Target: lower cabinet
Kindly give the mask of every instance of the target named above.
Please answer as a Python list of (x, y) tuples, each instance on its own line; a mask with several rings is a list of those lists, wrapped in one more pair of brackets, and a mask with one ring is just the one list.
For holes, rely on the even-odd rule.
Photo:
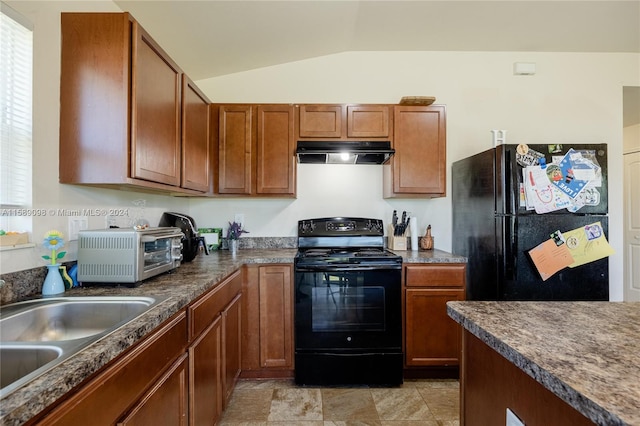
[(464, 351), (461, 384), (461, 403), (460, 424), (468, 426), (507, 425), (506, 410), (510, 409), (526, 426), (568, 425), (575, 426), (592, 426), (596, 424), (576, 410), (474, 335), (465, 330), (463, 334)]
[(28, 424), (51, 425), (185, 425), (196, 426), (217, 424), (232, 392), (241, 367), (242, 323), (242, 275), (239, 269), (168, 320), (155, 332), (111, 363), (84, 385), (64, 397), (44, 415), (35, 416)]
[(136, 405), (131, 410), (122, 420), (117, 422), (117, 426), (142, 425), (150, 425), (183, 426), (187, 424), (187, 406), (188, 394), (187, 380), (188, 372), (187, 360), (188, 356), (185, 352)]
[(188, 309), (190, 344), (188, 349), (189, 357), (189, 389), (190, 425), (194, 426), (215, 424), (220, 417), (230, 396), (240, 369), (241, 313), (240, 307), (242, 282), (241, 271), (236, 271), (211, 290), (190, 305)]
[(195, 426), (199, 425), (214, 424), (222, 413), (222, 358), (221, 347), (222, 341), (221, 322), (221, 316), (218, 316), (209, 327), (189, 346), (189, 357), (190, 411), (190, 425)]
[(292, 268), (290, 264), (283, 265), (245, 266), (245, 277), (243, 281), (243, 323), (242, 348), (242, 376), (264, 378), (293, 377), (293, 299)]
[[(186, 368), (187, 320), (185, 310), (175, 315), (149, 337), (119, 358), (75, 393), (67, 397), (43, 418), (37, 419), (39, 425), (70, 425), (143, 424), (186, 424), (187, 419), (186, 400)], [(156, 422), (146, 419), (163, 419)], [(137, 418), (145, 421), (138, 422)]]
[(233, 390), (236, 381), (240, 374), (241, 362), (241, 294), (238, 294), (229, 304), (222, 313), (222, 348), (223, 360), (222, 364), (223, 372), (223, 408), (225, 408)]
[(461, 327), (446, 314), (446, 303), (450, 300), (465, 300), (465, 264), (433, 264), (429, 265), (405, 265), (404, 276), (405, 330), (405, 369), (413, 369), (423, 367), (456, 367), (460, 365), (461, 349)]

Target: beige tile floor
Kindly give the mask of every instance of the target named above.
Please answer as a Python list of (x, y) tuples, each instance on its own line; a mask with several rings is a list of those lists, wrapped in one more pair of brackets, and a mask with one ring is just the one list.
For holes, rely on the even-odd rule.
[(224, 426), (402, 426), (459, 426), (459, 382), (455, 380), (407, 380), (402, 386), (394, 388), (340, 387), (332, 388), (296, 387), (292, 380), (238, 380), (238, 382), (220, 424)]

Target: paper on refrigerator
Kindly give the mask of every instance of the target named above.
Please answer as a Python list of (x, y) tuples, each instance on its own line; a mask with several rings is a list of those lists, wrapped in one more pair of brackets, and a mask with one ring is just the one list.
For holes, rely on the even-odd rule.
[(600, 222), (596, 222), (582, 227), (571, 230), (563, 233), (564, 239), (574, 261), (569, 267), (574, 268), (603, 258), (616, 253), (609, 244), (607, 240)]
[(566, 243), (558, 245), (553, 239), (549, 239), (529, 251), (529, 254), (543, 281), (545, 281), (559, 271), (570, 265), (574, 262)]
[(539, 214), (555, 211), (566, 208), (570, 208), (572, 205), (571, 201), (549, 181), (546, 171), (539, 166), (529, 166), (523, 169), (524, 174), (523, 179), (525, 183), (525, 196), (528, 209), (533, 209)]
[(551, 183), (570, 198), (575, 199), (596, 177), (601, 169), (591, 161), (584, 157), (581, 152), (576, 151), (570, 148), (558, 164), (550, 164), (546, 169), (547, 174)]

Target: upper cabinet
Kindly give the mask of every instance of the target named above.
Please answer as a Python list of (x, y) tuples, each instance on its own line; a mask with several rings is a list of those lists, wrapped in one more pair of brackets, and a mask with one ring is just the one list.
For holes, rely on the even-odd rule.
[(132, 50), (131, 133), (132, 162), (131, 177), (176, 186), (180, 185), (180, 116), (181, 70), (169, 57), (137, 23), (133, 21)]
[(209, 105), (210, 101), (187, 75), (183, 73), (182, 88), (182, 164), (181, 187), (206, 192), (210, 191), (212, 187), (212, 158), (210, 145)]
[(307, 104), (297, 106), (298, 136), (300, 140), (390, 140), (391, 134), (390, 105), (324, 104)]
[(218, 163), (217, 192), (222, 195), (296, 197), (296, 175), (294, 121), (294, 109), (292, 105), (284, 104), (246, 105), (239, 104), (221, 105), (212, 104), (211, 109), (211, 119), (216, 125), (214, 132), (218, 150)]
[(446, 117), (445, 106), (441, 105), (421, 106), (402, 106), (398, 105), (393, 107), (393, 114), (394, 126), (392, 143), (396, 152), (389, 162), (383, 166), (384, 185), (383, 194), (385, 198), (403, 197), (408, 198), (441, 197), (445, 196), (446, 186)]
[(60, 153), (59, 174), (61, 183), (86, 184), (110, 187), (133, 187), (170, 192), (199, 195), (210, 192), (209, 157), (203, 158), (203, 153), (208, 151), (208, 115), (198, 104), (209, 102), (188, 79), (183, 83), (184, 74), (178, 66), (128, 13), (61, 13), (61, 35)]

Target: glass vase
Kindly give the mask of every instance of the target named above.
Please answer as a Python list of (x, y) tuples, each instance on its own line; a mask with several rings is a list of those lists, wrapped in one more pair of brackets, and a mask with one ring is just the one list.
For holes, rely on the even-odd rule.
[(65, 285), (59, 270), (60, 264), (55, 264), (53, 265), (46, 265), (48, 270), (47, 274), (44, 281), (42, 288), (42, 296), (49, 296), (64, 293), (65, 289)]
[(237, 240), (229, 240), (229, 250), (234, 257), (237, 253), (238, 249), (238, 245), (239, 241)]

